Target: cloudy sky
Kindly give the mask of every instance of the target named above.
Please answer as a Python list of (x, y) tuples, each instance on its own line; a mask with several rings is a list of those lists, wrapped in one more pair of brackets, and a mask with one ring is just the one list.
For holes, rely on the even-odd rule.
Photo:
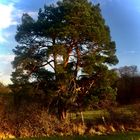
[[(112, 40), (115, 40), (117, 48), (117, 55), (119, 59), (119, 64), (115, 67), (118, 67), (126, 65), (136, 65), (140, 68), (140, 27), (140, 0), (93, 0), (92, 2), (96, 3), (100, 3), (101, 8), (102, 10), (102, 14), (106, 21), (106, 24), (109, 25), (111, 32)], [(49, 4), (56, 2), (56, 0), (0, 0), (0, 81), (4, 83), (9, 83), (10, 81), (10, 75), (12, 71), (11, 61), (13, 60), (14, 56), (12, 52), (12, 50), (16, 45), (14, 38), (16, 31), (16, 27), (20, 22), (21, 17), (23, 13), (27, 12), (28, 13), (33, 17), (35, 18), (37, 14), (39, 8), (43, 7), (44, 3)]]

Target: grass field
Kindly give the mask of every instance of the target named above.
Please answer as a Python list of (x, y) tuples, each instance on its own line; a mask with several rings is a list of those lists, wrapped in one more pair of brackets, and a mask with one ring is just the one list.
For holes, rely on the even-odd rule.
[(100, 136), (78, 136), (62, 137), (50, 137), (46, 138), (48, 137), (40, 138), (29, 138), (15, 139), (16, 140), (140, 140), (140, 133), (130, 133), (128, 134), (116, 134), (112, 135)]
[[(85, 120), (90, 120), (91, 122), (91, 120), (96, 122), (99, 119), (101, 122), (102, 117), (109, 118), (114, 114), (116, 115), (114, 116), (119, 118), (117, 119), (121, 118), (119, 119), (125, 118), (123, 119), (127, 118), (130, 119), (134, 117), (134, 116), (138, 116), (139, 112), (138, 113), (140, 105), (140, 104), (136, 104), (138, 105), (130, 105), (118, 107), (114, 108), (112, 113), (105, 109), (89, 111), (84, 111), (83, 114)], [(81, 117), (80, 113), (74, 114), (76, 113), (71, 113), (70, 116), (72, 120), (76, 120), (81, 119)]]

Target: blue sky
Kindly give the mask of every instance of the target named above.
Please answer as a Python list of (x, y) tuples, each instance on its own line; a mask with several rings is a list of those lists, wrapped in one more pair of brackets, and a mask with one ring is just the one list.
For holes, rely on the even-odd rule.
[[(140, 0), (92, 0), (92, 2), (96, 3), (100, 3), (101, 11), (102, 9), (102, 14), (106, 21), (106, 24), (110, 27), (112, 39), (116, 42), (117, 55), (119, 60), (119, 64), (114, 67), (119, 67), (127, 65), (137, 65), (140, 70), (140, 32)], [(43, 7), (44, 3), (49, 4), (56, 2), (56, 0), (0, 0), (0, 81), (4, 83), (9, 83), (10, 81), (10, 75), (12, 71), (11, 61), (14, 59), (14, 53), (13, 55), (12, 50), (16, 45), (16, 41), (15, 43), (14, 37), (16, 33), (16, 26), (21, 23), (20, 22), (21, 17), (23, 13), (27, 12), (28, 13), (33, 17), (35, 18), (37, 14), (39, 8)]]

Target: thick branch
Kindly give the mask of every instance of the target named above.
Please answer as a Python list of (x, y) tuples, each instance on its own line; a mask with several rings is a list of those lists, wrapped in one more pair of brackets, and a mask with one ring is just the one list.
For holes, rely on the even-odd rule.
[(81, 57), (80, 51), (78, 45), (76, 48), (77, 61), (76, 63), (75, 74), (75, 79), (77, 77), (78, 69), (78, 68), (80, 64), (80, 55)]
[(54, 68), (51, 64), (51, 62), (55, 61), (54, 60), (50, 60), (52, 61), (47, 62), (46, 63), (39, 66), (37, 66), (35, 65), (32, 69), (28, 75), (29, 76), (34, 72), (41, 67), (43, 67), (47, 65), (50, 65), (54, 70)]
[(66, 68), (67, 67), (70, 56), (70, 55), (72, 51), (72, 47), (69, 47), (67, 51), (68, 55), (66, 59), (67, 60), (63, 60), (65, 61), (64, 64), (64, 68)]

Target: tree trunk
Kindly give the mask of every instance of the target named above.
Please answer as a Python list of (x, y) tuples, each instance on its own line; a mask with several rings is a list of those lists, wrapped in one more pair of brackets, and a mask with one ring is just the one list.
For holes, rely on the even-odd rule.
[(66, 120), (67, 116), (67, 112), (66, 105), (61, 98), (60, 100), (59, 98), (58, 109), (58, 118), (61, 120)]
[(62, 121), (67, 120), (67, 113), (66, 109), (63, 108), (62, 110), (62, 108), (58, 110), (58, 118)]

